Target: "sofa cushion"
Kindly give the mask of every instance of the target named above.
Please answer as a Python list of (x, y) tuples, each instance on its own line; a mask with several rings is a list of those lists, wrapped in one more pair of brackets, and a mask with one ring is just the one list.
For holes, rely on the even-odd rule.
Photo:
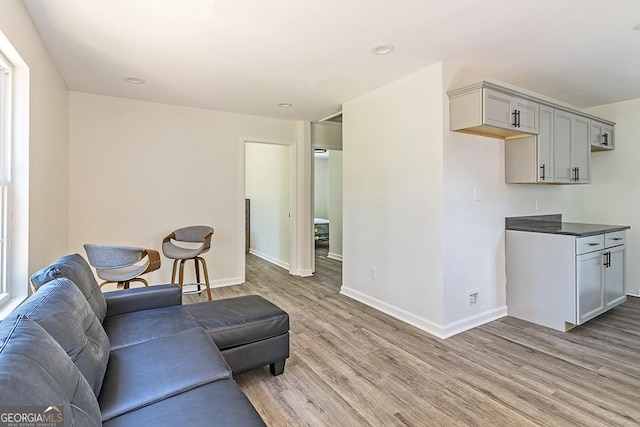
[(283, 334), (289, 332), (289, 318), (288, 314), (272, 303), (257, 295), (245, 296), (200, 303), (184, 305), (184, 309), (190, 313), (200, 326), (204, 327), (221, 350), (251, 343)]
[(188, 312), (184, 310), (185, 306), (175, 305), (148, 310), (144, 310), (107, 317), (103, 322), (103, 326), (110, 340), (112, 351), (127, 346), (140, 343), (172, 334), (181, 331), (200, 326)]
[(207, 383), (231, 378), (231, 371), (216, 346), (204, 330), (199, 327), (112, 351), (99, 400), (104, 421), (181, 393)]
[(0, 405), (33, 405), (44, 406), (55, 405), (63, 409), (64, 425), (89, 426), (100, 426), (100, 411), (96, 398), (91, 388), (78, 369), (57, 342), (38, 324), (21, 315), (0, 321)]
[(55, 279), (64, 277), (70, 279), (81, 291), (89, 303), (101, 323), (104, 319), (107, 311), (106, 301), (89, 265), (85, 259), (79, 254), (72, 254), (60, 258), (49, 266), (35, 273), (31, 277), (31, 281), (36, 289), (48, 282)]
[(195, 427), (208, 427), (212, 426), (221, 427), (254, 427), (265, 426), (265, 424), (251, 403), (233, 380), (229, 379), (210, 383), (128, 413), (124, 414), (104, 423), (103, 427), (118, 427), (141, 426), (166, 427), (184, 426)]
[(73, 282), (65, 278), (61, 278), (49, 282), (43, 285), (28, 299), (13, 312), (18, 315), (23, 315), (36, 322), (52, 336), (62, 347), (81, 372), (97, 396), (100, 391), (109, 356), (110, 345), (108, 337), (96, 315), (83, 295)]

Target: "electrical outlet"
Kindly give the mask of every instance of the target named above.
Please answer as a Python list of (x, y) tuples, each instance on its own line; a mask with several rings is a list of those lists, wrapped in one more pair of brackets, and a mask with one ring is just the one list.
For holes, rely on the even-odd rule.
[(475, 201), (480, 201), (479, 194), (477, 187), (474, 187), (473, 192), (473, 200)]
[(541, 201), (537, 200), (535, 202), (535, 209), (536, 211), (540, 211), (540, 202)]
[(376, 267), (372, 267), (374, 266), (370, 267), (369, 275), (371, 279), (377, 279), (377, 271)]
[(479, 289), (475, 289), (473, 290), (469, 290), (467, 293), (467, 309), (475, 307), (478, 303), (479, 293)]

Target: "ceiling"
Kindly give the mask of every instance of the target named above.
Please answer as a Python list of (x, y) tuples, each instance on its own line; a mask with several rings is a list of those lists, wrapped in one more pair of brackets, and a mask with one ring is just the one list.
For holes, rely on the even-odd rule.
[[(640, 32), (632, 29), (640, 20), (640, 0), (632, 0), (280, 0), (22, 0), (25, 5), (70, 90), (285, 119), (315, 121), (339, 111), (344, 102), (438, 62), (447, 60), (496, 79), (582, 108), (640, 97)], [(387, 55), (373, 55), (370, 48), (379, 43), (395, 44), (395, 51)], [(142, 78), (147, 83), (136, 85), (123, 81), (126, 76)], [(277, 107), (282, 102), (294, 104), (288, 108)]]

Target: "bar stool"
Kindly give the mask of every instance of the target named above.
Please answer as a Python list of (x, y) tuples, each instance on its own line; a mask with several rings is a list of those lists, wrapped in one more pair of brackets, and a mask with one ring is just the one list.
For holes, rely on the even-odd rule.
[[(182, 289), (184, 285), (184, 265), (186, 261), (193, 260), (194, 264), (198, 293), (201, 293), (200, 272), (200, 264), (204, 274), (205, 285), (207, 290), (208, 300), (212, 301), (208, 272), (206, 262), (200, 255), (206, 253), (210, 248), (212, 236), (214, 232), (213, 228), (206, 226), (188, 226), (176, 230), (165, 237), (162, 242), (162, 251), (165, 257), (174, 260), (172, 270), (171, 283), (175, 283), (175, 278), (178, 262), (180, 266), (179, 269), (178, 284)], [(192, 244), (201, 244), (194, 248)]]
[(130, 282), (138, 281), (148, 287), (148, 282), (140, 276), (149, 272), (159, 269), (161, 264), (159, 253), (155, 250), (129, 246), (108, 245), (98, 244), (83, 244), (91, 265), (96, 269), (96, 273), (99, 278), (105, 280), (100, 286), (110, 283), (117, 283), (118, 288), (129, 289)]

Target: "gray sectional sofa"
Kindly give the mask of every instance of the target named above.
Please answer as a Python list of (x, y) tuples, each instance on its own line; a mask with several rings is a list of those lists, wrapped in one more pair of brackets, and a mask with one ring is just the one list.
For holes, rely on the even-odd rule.
[(88, 265), (82, 256), (75, 254), (64, 257), (31, 277), (37, 291), (0, 323), (0, 405), (54, 405), (63, 410), (64, 424), (78, 426), (177, 426), (264, 426), (260, 416), (233, 380), (232, 375), (269, 364), (273, 375), (282, 374), (289, 351), (289, 319), (287, 313), (257, 295), (188, 305), (181, 305), (181, 289), (176, 285), (163, 285), (102, 293)]

